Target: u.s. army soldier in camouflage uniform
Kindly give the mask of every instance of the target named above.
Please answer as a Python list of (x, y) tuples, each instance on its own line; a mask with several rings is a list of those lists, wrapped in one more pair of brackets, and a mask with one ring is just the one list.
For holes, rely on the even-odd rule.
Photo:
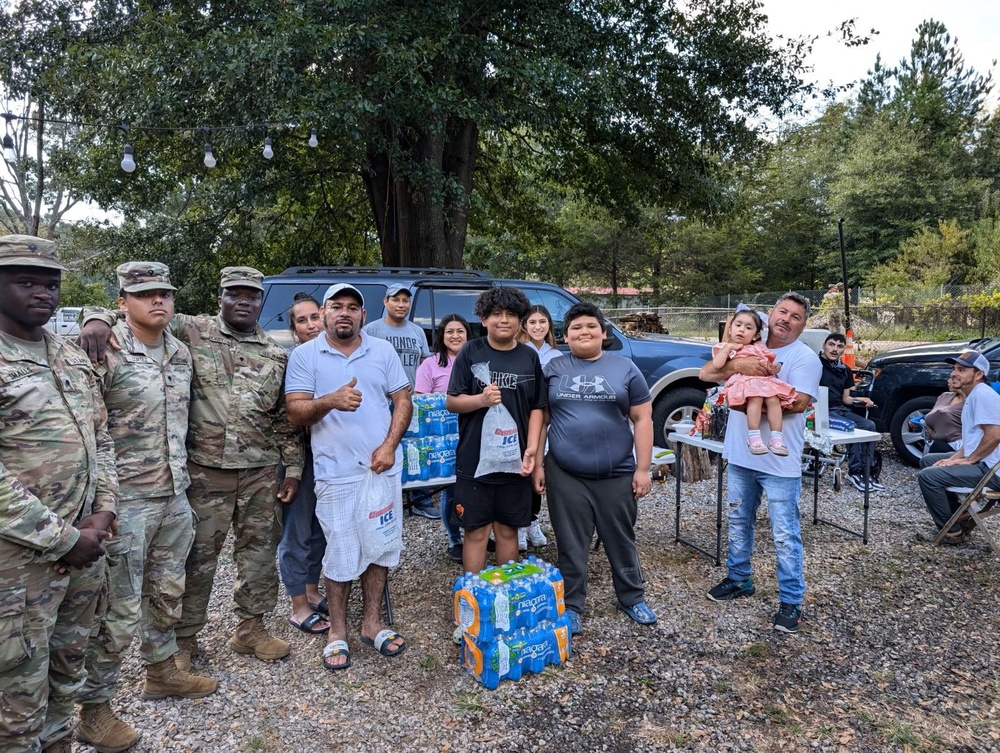
[[(170, 331), (190, 348), (194, 368), (187, 447), (191, 480), (188, 496), (197, 519), (194, 544), (188, 557), (182, 618), (176, 629), (179, 647), (174, 661), (185, 672), (198, 651), (196, 636), (207, 622), (207, 609), (219, 554), (231, 526), (235, 533), (234, 557), (238, 572), (234, 590), (235, 612), (240, 621), (229, 645), (236, 651), (270, 661), (287, 656), (291, 646), (267, 632), (261, 617), (275, 608), (277, 595), (275, 498), (286, 503), (293, 500), (303, 468), (300, 430), (288, 424), (282, 388), (288, 355), (255, 323), (263, 302), (263, 274), (249, 267), (228, 267), (222, 270), (219, 295), (220, 313), (215, 316), (175, 315)], [(100, 322), (100, 315), (88, 315), (81, 338), (96, 363), (102, 360), (102, 349), (108, 341), (110, 321)], [(277, 462), (282, 460), (287, 475), (278, 489)]]
[(117, 267), (120, 292), (119, 307), (126, 315), (112, 329), (122, 351), (109, 353), (104, 365), (96, 367), (101, 392), (108, 412), (108, 428), (115, 445), (119, 483), (118, 536), (125, 550), (120, 560), (109, 557), (109, 607), (91, 637), (87, 654), (87, 682), (77, 697), (81, 705), (81, 723), (76, 736), (101, 751), (122, 751), (135, 744), (140, 735), (128, 724), (116, 717), (110, 706), (121, 671), (123, 655), (138, 631), (141, 637), (140, 657), (147, 670), (144, 698), (203, 697), (216, 691), (217, 681), (177, 670), (173, 658), (178, 649), (174, 629), (181, 616), (181, 601), (185, 586), (185, 564), (194, 536), (193, 516), (185, 491), (191, 483), (187, 468), (186, 438), (188, 430), (192, 364), (189, 348), (166, 330), (174, 313), (174, 289), (166, 265), (154, 262), (128, 262)]
[(104, 580), (104, 543), (114, 522), (117, 492), (113, 444), (107, 431), (105, 410), (97, 392), (93, 373), (85, 354), (65, 339), (42, 330), (58, 303), (62, 271), (53, 242), (29, 236), (0, 236), (0, 749), (6, 753), (69, 753), (74, 722), (74, 696), (84, 680), (84, 654)]

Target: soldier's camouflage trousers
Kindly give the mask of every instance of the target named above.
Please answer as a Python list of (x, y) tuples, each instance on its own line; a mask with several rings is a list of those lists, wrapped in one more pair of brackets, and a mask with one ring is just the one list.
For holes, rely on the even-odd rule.
[(56, 575), (51, 562), (0, 572), (0, 751), (7, 753), (32, 753), (70, 734), (75, 723), (75, 697), (84, 680), (86, 647), (100, 596), (105, 584), (105, 563), (103, 558), (89, 568), (73, 569), (66, 575)]
[(194, 537), (193, 514), (185, 493), (174, 496), (140, 500), (121, 500), (118, 507), (119, 536), (107, 542), (108, 597), (95, 622), (87, 649), (87, 681), (77, 698), (80, 703), (99, 703), (112, 700), (121, 671), (123, 655), (138, 632), (141, 641), (140, 656), (143, 664), (154, 664), (169, 658), (177, 651), (174, 627), (181, 617), (181, 601), (185, 588), (185, 565)]
[(177, 637), (195, 636), (207, 623), (207, 610), (219, 556), (230, 528), (234, 531), (233, 554), (237, 572), (234, 588), (234, 612), (241, 620), (262, 615), (273, 610), (277, 603), (278, 582), (276, 564), (277, 531), (275, 509), (278, 484), (276, 466), (248, 469), (225, 470), (201, 466), (189, 461), (188, 466), (192, 481), (188, 495), (195, 517), (195, 537), (186, 565), (186, 583), (181, 620), (176, 629)]

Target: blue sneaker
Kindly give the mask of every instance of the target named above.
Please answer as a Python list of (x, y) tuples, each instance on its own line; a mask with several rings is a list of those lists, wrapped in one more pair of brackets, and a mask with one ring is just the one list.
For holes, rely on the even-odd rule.
[(569, 615), (571, 630), (571, 635), (580, 635), (583, 633), (582, 624), (582, 619), (579, 613), (568, 609), (565, 613)]
[(749, 578), (744, 581), (736, 581), (727, 577), (714, 587), (707, 592), (707, 598), (713, 601), (720, 602), (730, 601), (740, 598), (752, 596), (755, 592), (755, 588), (751, 578)]
[(433, 505), (421, 506), (414, 505), (411, 509), (413, 515), (435, 520), (440, 519), (441, 515), (439, 507), (432, 504)]
[(641, 625), (652, 625), (657, 623), (657, 616), (649, 606), (644, 602), (640, 602), (630, 606), (626, 606), (619, 602), (616, 607), (629, 616), (632, 620)]
[(779, 609), (775, 614), (773, 618), (773, 628), (778, 631), (788, 633), (797, 633), (799, 629), (802, 612), (800, 605), (781, 603)]

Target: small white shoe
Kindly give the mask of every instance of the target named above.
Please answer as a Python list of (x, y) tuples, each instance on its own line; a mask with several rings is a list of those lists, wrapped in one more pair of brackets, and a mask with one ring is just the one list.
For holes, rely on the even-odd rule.
[(527, 530), (527, 536), (528, 542), (533, 547), (541, 547), (547, 545), (548, 541), (541, 529), (538, 521), (534, 519)]
[(518, 540), (518, 548), (519, 552), (525, 552), (527, 549), (527, 536), (528, 528), (518, 528), (518, 532), (517, 536)]

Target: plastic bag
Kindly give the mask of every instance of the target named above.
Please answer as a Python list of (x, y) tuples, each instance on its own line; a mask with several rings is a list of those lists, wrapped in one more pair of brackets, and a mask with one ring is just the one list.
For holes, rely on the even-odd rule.
[(356, 524), (361, 545), (362, 560), (365, 565), (373, 563), (386, 554), (401, 551), (403, 547), (402, 540), (402, 501), (394, 492), (393, 486), (387, 477), (369, 470), (362, 481), (356, 511)]
[[(518, 427), (510, 413), (501, 403), (490, 408), (485, 415), (481, 435), (480, 460), (474, 476), (478, 477), (493, 473), (521, 473), (522, 463)], [(488, 363), (477, 363), (472, 365), (473, 374), (484, 386), (492, 383)]]

